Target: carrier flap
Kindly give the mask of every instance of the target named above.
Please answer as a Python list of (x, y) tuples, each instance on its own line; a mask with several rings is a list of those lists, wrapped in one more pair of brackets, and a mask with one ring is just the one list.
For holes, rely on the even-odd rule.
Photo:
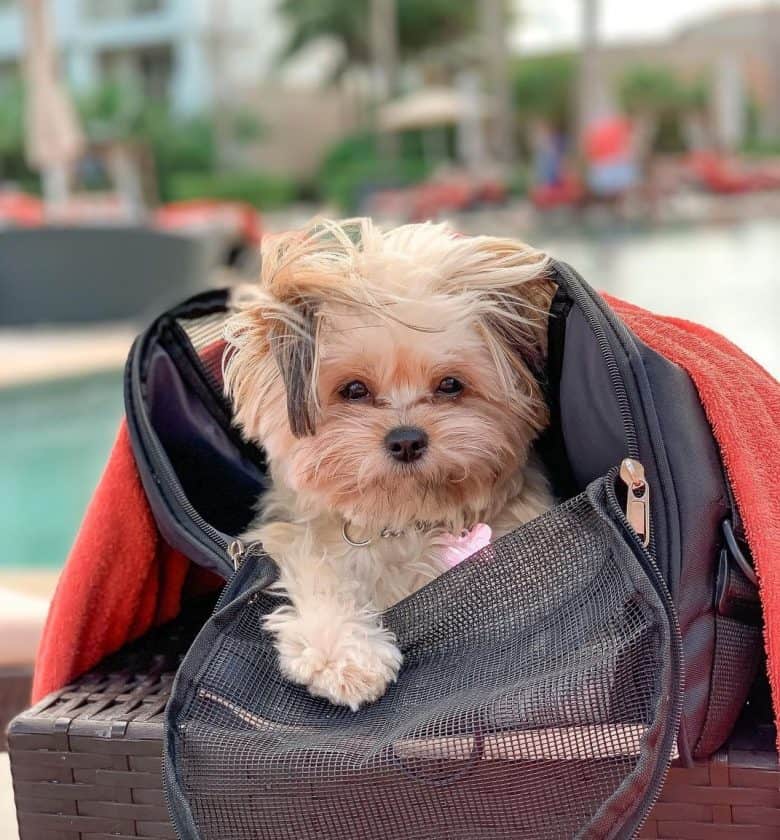
[(382, 620), (396, 635), (405, 659), (399, 678), (381, 699), (355, 713), (312, 696), (280, 675), (273, 640), (263, 628), (263, 618), (281, 602), (266, 590), (273, 577), (273, 563), (266, 557), (249, 555), (183, 662), (174, 686), (166, 721), (165, 782), (173, 819), (181, 836), (196, 840), (337, 838), (341, 840), (490, 837), (494, 838), (629, 837), (639, 828), (657, 795), (674, 748), (681, 698), (679, 637), (669, 595), (655, 565), (623, 518), (614, 490), (614, 472), (576, 498), (502, 538), (387, 611)]
[(243, 440), (231, 421), (231, 410), (222, 393), (223, 326), (227, 312), (227, 290), (202, 293), (160, 316), (135, 342), (127, 362), (125, 378), (125, 402), (128, 426), (138, 469), (157, 524), (165, 540), (194, 561), (227, 578), (234, 572), (226, 550), (234, 535), (240, 533), (252, 518), (256, 503), (266, 486), (265, 461), (262, 451)]

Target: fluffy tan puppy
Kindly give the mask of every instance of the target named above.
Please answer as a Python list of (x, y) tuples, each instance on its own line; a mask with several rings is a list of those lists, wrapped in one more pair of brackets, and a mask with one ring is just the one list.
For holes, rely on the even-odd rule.
[(492, 237), (459, 237), (446, 225), (418, 224), (382, 231), (365, 218), (339, 222), (320, 221), (302, 231), (264, 240), (260, 282), (244, 290), (228, 323), (224, 382), (244, 436), (266, 449), (273, 486), (259, 502), (259, 515), (241, 539), (262, 542), (281, 570), (276, 587), (289, 601), (266, 618), (266, 627), (275, 637), (281, 671), (314, 694), (354, 709), (380, 697), (398, 673), (403, 658), (390, 631), (382, 626), (381, 612), (439, 575), (447, 566), (445, 555), (452, 537), (480, 522), (490, 525), (495, 539), (543, 512), (553, 503), (545, 476), (530, 454), (531, 445), (547, 421), (547, 410), (535, 372), (543, 366), (551, 287), (547, 256), (520, 242)]

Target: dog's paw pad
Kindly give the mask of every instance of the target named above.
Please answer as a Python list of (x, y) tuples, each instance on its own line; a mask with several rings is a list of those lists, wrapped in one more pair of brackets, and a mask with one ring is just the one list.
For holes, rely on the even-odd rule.
[(395, 646), (385, 644), (382, 649), (365, 649), (346, 653), (340, 658), (334, 658), (321, 669), (308, 684), (309, 691), (316, 696), (320, 696), (337, 705), (344, 705), (356, 711), (363, 705), (378, 700), (385, 692), (389, 684), (396, 680), (401, 661), (401, 654)]
[(287, 650), (280, 654), (279, 665), (281, 672), (289, 679), (294, 682), (306, 685), (320, 672), (328, 665), (328, 654), (317, 648), (306, 645), (287, 645)]
[(365, 704), (376, 700), (383, 695), (389, 684), (395, 681), (402, 661), (401, 653), (393, 642), (386, 638), (375, 639), (370, 642), (350, 636), (341, 639), (328, 650), (307, 644), (287, 645), (280, 653), (279, 666), (283, 674), (292, 681), (307, 687), (311, 694), (324, 698), (337, 705), (344, 705), (356, 710)]

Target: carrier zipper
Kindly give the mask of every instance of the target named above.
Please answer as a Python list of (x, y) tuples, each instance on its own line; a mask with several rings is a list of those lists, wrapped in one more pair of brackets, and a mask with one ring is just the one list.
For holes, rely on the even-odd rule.
[[(669, 754), (670, 758), (655, 775), (649, 786), (649, 797), (640, 820), (633, 829), (631, 836), (637, 836), (646, 822), (651, 811), (659, 798), (670, 768), (672, 751), (678, 739), (678, 732), (681, 724), (684, 693), (682, 635), (672, 596), (662, 573), (649, 549), (650, 538), (649, 529), (642, 535), (633, 525), (631, 519), (631, 506), (638, 503), (631, 495), (640, 489), (634, 485), (640, 481), (644, 483), (644, 492), (638, 494), (643, 503), (642, 522), (649, 521), (650, 487), (645, 477), (643, 464), (635, 459), (624, 459), (619, 469), (613, 468), (607, 478), (606, 485), (607, 502), (633, 548), (636, 555), (641, 561), (650, 580), (665, 607), (670, 627), (670, 692), (671, 706), (669, 724), (664, 735), (662, 752)], [(618, 477), (626, 484), (628, 496), (625, 508), (618, 501), (615, 486)], [(640, 511), (637, 507), (633, 514), (638, 520)]]
[(234, 572), (238, 572), (241, 568), (245, 559), (254, 549), (259, 549), (262, 553), (262, 542), (257, 540), (251, 542), (246, 544), (241, 540), (237, 538), (230, 541), (227, 547), (226, 553), (233, 567)]
[(237, 572), (240, 568), (247, 550), (242, 541), (238, 539), (235, 539), (228, 544), (226, 552), (233, 566), (234, 572)]
[(216, 602), (212, 612), (212, 617), (220, 612), (222, 608), (226, 606), (229, 600), (233, 595), (234, 583), (244, 568), (244, 562), (251, 553), (256, 550), (258, 555), (263, 553), (262, 542), (256, 541), (245, 544), (239, 539), (231, 540), (226, 549), (226, 554), (233, 567), (233, 573), (227, 580)]
[(621, 463), (619, 474), (627, 489), (627, 496), (625, 510), (626, 518), (646, 549), (650, 543), (650, 490), (646, 479), (643, 465), (638, 460), (631, 458), (626, 458)]

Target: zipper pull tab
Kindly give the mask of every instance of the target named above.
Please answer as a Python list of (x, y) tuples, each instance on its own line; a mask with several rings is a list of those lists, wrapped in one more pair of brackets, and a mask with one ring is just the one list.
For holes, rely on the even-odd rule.
[(638, 460), (627, 458), (622, 461), (620, 468), (620, 478), (627, 486), (627, 494), (625, 514), (629, 523), (639, 537), (644, 547), (648, 547), (650, 540), (650, 491), (643, 466)]
[(235, 539), (229, 543), (227, 550), (227, 554), (233, 565), (234, 571), (238, 571), (241, 565), (246, 549), (243, 543), (239, 539)]

